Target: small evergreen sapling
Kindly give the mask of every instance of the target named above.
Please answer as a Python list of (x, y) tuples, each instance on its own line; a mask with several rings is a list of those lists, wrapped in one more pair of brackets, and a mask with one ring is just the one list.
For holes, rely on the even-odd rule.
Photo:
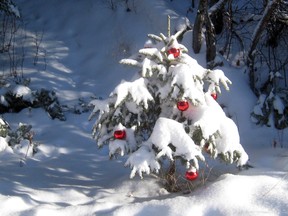
[[(231, 82), (220, 69), (212, 70), (206, 69), (199, 65), (196, 60), (190, 57), (187, 53), (188, 49), (177, 41), (177, 37), (181, 32), (168, 37), (162, 34), (158, 35), (148, 34), (149, 39), (137, 55), (130, 58), (121, 60), (120, 63), (137, 67), (139, 72), (133, 81), (122, 81), (114, 90), (106, 100), (95, 100), (91, 102), (95, 107), (89, 118), (97, 117), (93, 130), (93, 135), (99, 147), (109, 144), (109, 154), (111, 158), (117, 154), (123, 155), (127, 154), (128, 158), (125, 165), (131, 167), (132, 171), (130, 177), (133, 178), (137, 173), (142, 178), (144, 173), (158, 172), (162, 168), (161, 164), (165, 157), (173, 161), (178, 158), (185, 162), (188, 173), (200, 169), (198, 160), (205, 161), (204, 151), (214, 158), (218, 157), (229, 163), (236, 163), (238, 167), (245, 165), (248, 160), (248, 156), (240, 143), (238, 130), (234, 122), (227, 117), (215, 99), (216, 92), (221, 94), (220, 82), (227, 91)], [(115, 131), (125, 131), (125, 138), (118, 139), (115, 135)]]

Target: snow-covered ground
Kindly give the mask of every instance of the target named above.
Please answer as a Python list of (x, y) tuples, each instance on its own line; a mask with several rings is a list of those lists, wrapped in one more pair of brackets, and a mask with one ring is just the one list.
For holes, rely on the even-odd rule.
[[(0, 153), (0, 216), (13, 215), (126, 215), (172, 215), (204, 215), (208, 216), (225, 215), (288, 215), (288, 155), (287, 130), (278, 132), (272, 128), (261, 128), (251, 123), (249, 117), (256, 100), (249, 88), (242, 69), (230, 67), (228, 63), (222, 69), (233, 83), (229, 92), (223, 92), (218, 101), (226, 106), (228, 113), (239, 127), (241, 143), (249, 155), (253, 168), (239, 172), (234, 165), (226, 165), (219, 162), (207, 162), (211, 171), (211, 179), (190, 193), (168, 193), (153, 176), (144, 176), (143, 181), (136, 177), (131, 181), (129, 177), (130, 169), (123, 167), (125, 157), (110, 162), (106, 148), (99, 150), (91, 136), (93, 122), (88, 121), (89, 112), (78, 115), (66, 112), (67, 121), (51, 120), (42, 109), (23, 110), (21, 113), (5, 114), (4, 117), (14, 129), (19, 122), (31, 124), (35, 133), (34, 140), (40, 143), (39, 151), (34, 157), (26, 159), (24, 166), (20, 167), (20, 160), (24, 158), (27, 148), (21, 149), (19, 154), (12, 153), (9, 149)], [(118, 6), (113, 12), (106, 0), (71, 1), (43, 0), (14, 0), (22, 12), (27, 40), (24, 45), (26, 58), (24, 65), (24, 75), (31, 78), (31, 89), (44, 87), (55, 91), (62, 104), (76, 105), (80, 96), (89, 102), (89, 96), (106, 97), (122, 79), (131, 79), (136, 71), (118, 64), (119, 60), (137, 52), (143, 45), (148, 33), (158, 34), (166, 31), (166, 20), (168, 13), (172, 18), (172, 25), (175, 29), (178, 22), (186, 12), (185, 1), (151, 0), (135, 0), (132, 12), (127, 13), (124, 7)], [(40, 40), (38, 64), (33, 66), (35, 46), (35, 40)], [(191, 47), (191, 31), (184, 40), (186, 47)], [(191, 55), (204, 65), (203, 54), (195, 55), (190, 51)], [(271, 148), (274, 140), (279, 144), (276, 148)], [(279, 148), (282, 143), (285, 148)], [(190, 14), (192, 20), (194, 14)], [(191, 2), (187, 0), (187, 5)]]

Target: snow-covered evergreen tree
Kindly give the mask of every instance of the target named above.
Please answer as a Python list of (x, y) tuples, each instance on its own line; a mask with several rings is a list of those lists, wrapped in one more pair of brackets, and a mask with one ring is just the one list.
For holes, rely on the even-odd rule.
[(186, 163), (187, 172), (196, 172), (199, 168), (198, 160), (204, 161), (206, 156), (218, 157), (229, 163), (235, 162), (239, 167), (247, 164), (248, 156), (241, 145), (237, 127), (233, 121), (227, 117), (215, 99), (216, 93), (221, 93), (220, 82), (227, 91), (231, 82), (220, 69), (213, 70), (205, 69), (189, 56), (187, 48), (177, 41), (177, 37), (181, 32), (167, 38), (163, 33), (159, 36), (151, 34), (143, 49), (140, 49), (138, 54), (128, 59), (123, 59), (120, 63), (133, 66), (139, 68), (136, 77), (131, 81), (122, 81), (114, 90), (106, 100), (95, 100), (91, 102), (95, 107), (89, 119), (98, 116), (93, 129), (93, 135), (99, 147), (108, 144), (110, 158), (120, 153), (121, 157), (126, 154), (129, 156), (125, 165), (131, 167), (132, 171), (130, 177), (133, 178), (137, 172), (142, 179), (143, 173), (158, 172), (161, 168), (161, 161), (167, 157), (171, 160), (179, 158)]

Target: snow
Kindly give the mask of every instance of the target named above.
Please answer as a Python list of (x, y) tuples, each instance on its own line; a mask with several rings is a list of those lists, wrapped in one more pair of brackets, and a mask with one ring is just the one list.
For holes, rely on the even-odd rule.
[(114, 107), (115, 105), (115, 108), (126, 99), (127, 99), (128, 96), (132, 96), (133, 101), (138, 105), (141, 105), (139, 104), (143, 103), (144, 108), (147, 108), (149, 99), (150, 100), (153, 100), (153, 98), (149, 92), (145, 83), (145, 80), (142, 78), (140, 78), (132, 82), (123, 81), (120, 85), (117, 86), (115, 90), (112, 94), (114, 95), (115, 94), (117, 98)]
[(12, 94), (17, 98), (18, 98), (22, 97), (23, 99), (23, 100), (32, 102), (33, 101), (33, 97), (32, 94), (31, 89), (30, 89), (26, 86), (20, 85), (16, 85), (15, 88), (12, 89)]
[(280, 97), (277, 95), (275, 95), (273, 102), (273, 106), (276, 111), (277, 109), (278, 114), (283, 114), (284, 112), (285, 106), (282, 101)]
[(143, 178), (143, 173), (150, 174), (151, 172), (151, 170), (156, 172), (160, 169), (160, 165), (158, 161), (157, 161), (153, 152), (146, 146), (141, 146), (138, 151), (132, 153), (130, 157), (128, 159), (125, 164), (125, 166), (129, 166), (132, 170), (130, 174), (130, 179), (134, 178), (136, 173), (141, 177), (139, 178)]
[[(32, 157), (24, 158), (28, 145), (24, 142), (20, 154), (13, 153), (10, 147), (5, 146), (5, 140), (1, 140), (0, 164), (0, 216), (17, 215), (116, 215), (120, 216), (139, 215), (174, 215), (203, 215), (207, 216), (222, 215), (268, 215), (275, 216), (288, 214), (288, 184), (287, 177), (288, 167), (287, 130), (281, 131), (283, 137), (273, 128), (260, 127), (250, 122), (250, 114), (256, 102), (256, 98), (251, 91), (241, 68), (234, 68), (226, 64), (221, 69), (233, 84), (229, 86), (230, 92), (223, 90), (218, 98), (219, 104), (224, 105), (226, 111), (239, 128), (240, 141), (250, 157), (251, 169), (239, 171), (234, 165), (222, 164), (218, 161), (205, 161), (211, 170), (211, 180), (200, 179), (206, 184), (201, 184), (189, 194), (177, 193), (168, 193), (153, 175), (147, 176), (142, 180), (138, 178), (129, 179), (130, 168), (124, 168), (126, 157), (109, 160), (108, 149), (104, 148), (98, 149), (91, 133), (94, 122), (88, 121), (90, 113), (78, 115), (67, 113), (67, 121), (52, 120), (43, 109), (26, 109), (18, 113), (10, 113), (3, 115), (12, 128), (17, 128), (19, 122), (26, 122), (32, 125), (35, 133), (34, 140), (40, 143), (39, 152)], [(177, 13), (181, 13), (181, 3), (162, 0), (135, 1), (136, 12), (127, 13), (124, 7), (119, 6), (113, 12), (109, 7), (108, 1), (73, 1), (15, 0), (24, 21), (28, 39), (33, 38), (37, 32), (43, 31), (43, 39), (39, 47), (47, 53), (39, 58), (37, 66), (33, 66), (33, 43), (25, 45), (27, 59), (24, 63), (23, 71), (25, 76), (31, 77), (31, 89), (45, 87), (55, 91), (63, 104), (76, 104), (79, 97), (89, 98), (93, 96), (107, 98), (109, 94), (122, 80), (130, 80), (136, 71), (118, 64), (119, 60), (128, 57), (143, 47), (147, 34), (165, 32), (167, 13), (176, 20), (181, 18)], [(202, 64), (205, 53), (196, 55), (190, 51), (190, 55)], [(272, 148), (272, 141), (281, 142), (284, 148)], [(28, 97), (30, 92), (21, 87), (17, 92)], [(104, 102), (98, 106), (104, 109), (108, 105)], [(24, 167), (19, 166), (20, 160), (25, 160)], [(187, 42), (186, 47), (190, 50), (191, 45)], [(145, 94), (144, 102), (150, 98)], [(148, 154), (145, 148), (142, 154)], [(155, 162), (154, 167), (159, 167)], [(186, 41), (191, 41), (190, 37)], [(132, 89), (138, 91), (142, 89)]]
[(2, 137), (0, 137), (0, 152), (7, 150), (5, 149), (8, 148), (8, 144), (6, 139)]
[[(154, 144), (160, 151), (156, 157), (158, 158), (166, 155), (170, 160), (174, 160), (173, 159), (172, 155), (177, 156), (181, 156), (186, 159), (188, 164), (192, 160), (195, 167), (197, 170), (199, 167), (197, 158), (204, 160), (204, 156), (203, 156), (199, 147), (193, 141), (185, 131), (182, 124), (170, 119), (160, 117), (156, 122), (155, 126), (151, 135), (147, 142), (151, 145)], [(167, 145), (172, 144), (176, 149), (173, 154), (170, 147)]]

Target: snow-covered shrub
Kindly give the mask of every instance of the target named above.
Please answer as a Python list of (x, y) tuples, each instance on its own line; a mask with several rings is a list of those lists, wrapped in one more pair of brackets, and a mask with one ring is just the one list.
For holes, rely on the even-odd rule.
[(58, 119), (64, 121), (66, 120), (66, 118), (64, 114), (61, 106), (59, 102), (55, 92), (53, 91), (48, 90), (44, 89), (41, 89), (34, 92), (33, 91), (33, 96), (35, 99), (32, 104), (32, 107), (40, 107), (44, 108), (52, 119)]
[(28, 86), (21, 84), (15, 84), (9, 83), (6, 88), (4, 85), (1, 90), (0, 101), (0, 113), (13, 112), (18, 112), (26, 108), (36, 108), (41, 107), (46, 110), (49, 115), (52, 119), (66, 120), (65, 116), (62, 109), (55, 92), (50, 90), (42, 89), (37, 90), (33, 92)]
[(279, 87), (276, 83), (277, 79), (281, 78), (281, 73), (275, 73), (271, 72), (269, 79), (264, 86), (263, 91), (260, 95), (251, 115), (252, 121), (258, 124), (265, 125), (269, 127), (272, 126), (278, 129), (285, 129), (288, 125), (288, 89)]
[(1, 118), (0, 119), (0, 152), (4, 152), (5, 154), (5, 151), (14, 153), (24, 157), (31, 156), (33, 156), (36, 152), (37, 154), (39, 144), (33, 141), (33, 136), (34, 134), (32, 130), (32, 126), (27, 124), (19, 123), (18, 128), (14, 130), (10, 128), (9, 124)]
[(120, 63), (137, 67), (139, 72), (132, 81), (122, 81), (114, 90), (107, 99), (90, 101), (95, 106), (90, 118), (97, 117), (93, 130), (93, 135), (99, 147), (109, 145), (110, 158), (117, 154), (123, 155), (127, 154), (128, 158), (125, 164), (133, 169), (129, 177), (133, 178), (137, 172), (142, 179), (144, 173), (149, 174), (153, 172), (157, 173), (162, 169), (166, 157), (172, 161), (179, 159), (183, 162), (188, 172), (199, 172), (199, 160), (204, 162), (206, 152), (213, 158), (219, 158), (228, 163), (236, 163), (238, 167), (245, 165), (248, 160), (248, 156), (241, 144), (236, 124), (226, 116), (219, 104), (215, 101), (216, 95), (221, 93), (220, 83), (228, 90), (231, 83), (222, 70), (211, 70), (201, 67), (196, 60), (187, 55), (187, 48), (177, 41), (178, 32), (170, 37), (152, 35), (148, 35), (150, 39), (138, 53), (129, 59), (122, 59)]

